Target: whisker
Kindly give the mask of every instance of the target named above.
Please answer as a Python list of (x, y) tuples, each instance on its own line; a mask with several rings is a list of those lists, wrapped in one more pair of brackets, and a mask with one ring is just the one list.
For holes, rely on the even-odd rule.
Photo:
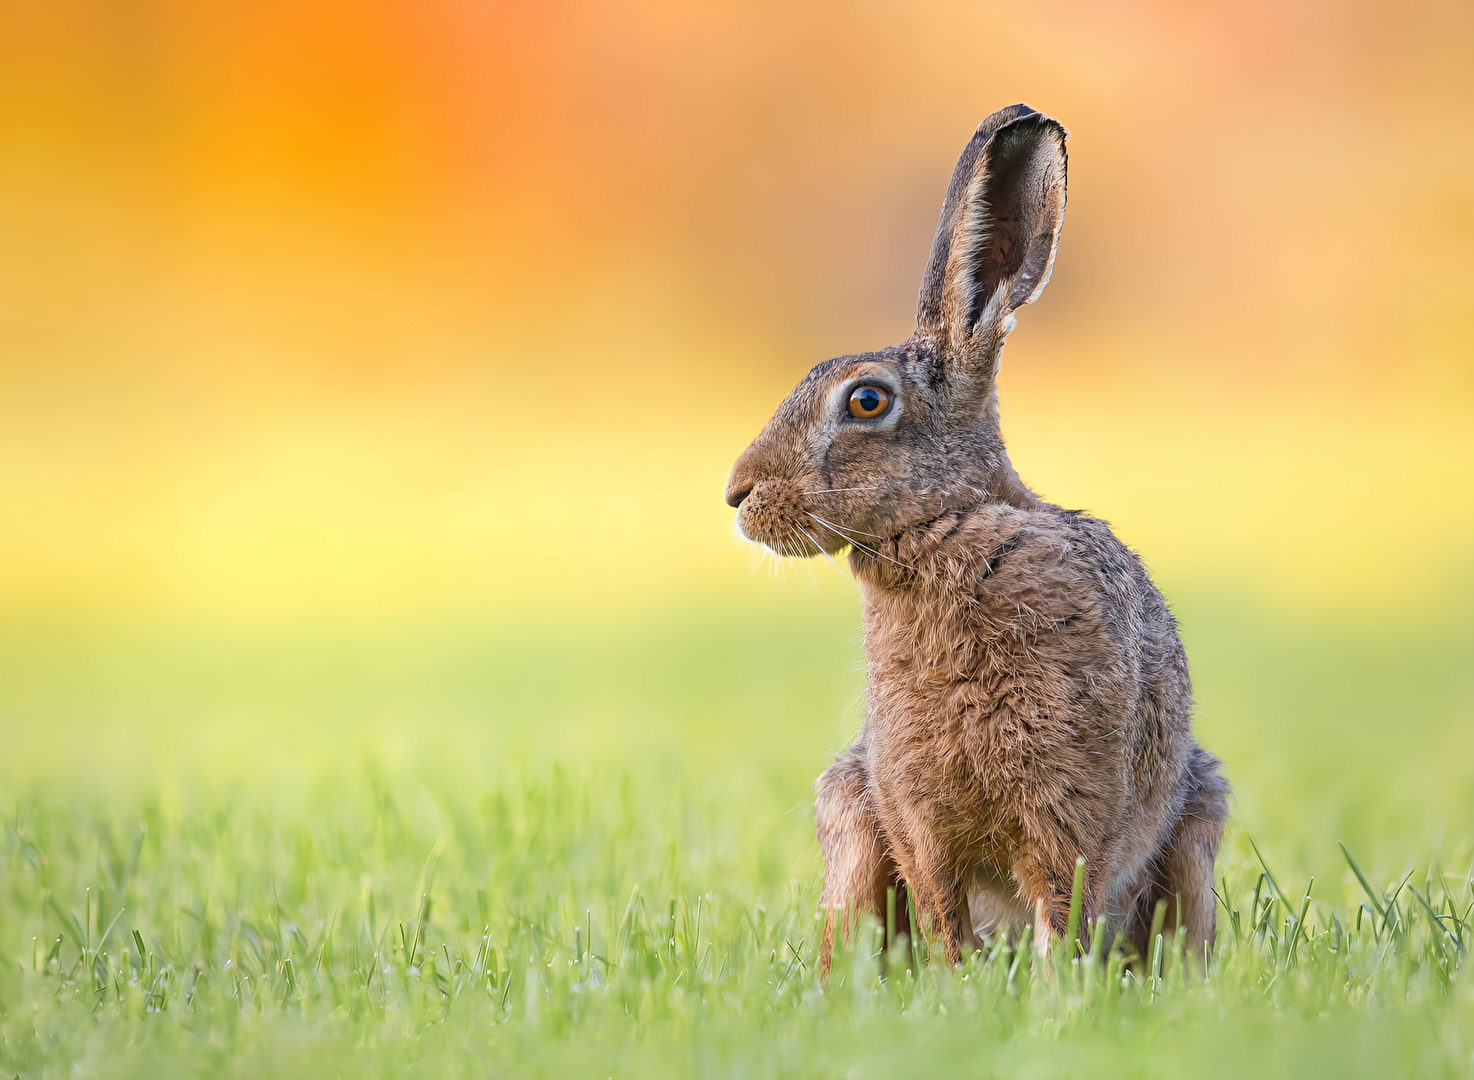
[(824, 557), (836, 570), (840, 572), (843, 578), (847, 581), (853, 582), (850, 575), (845, 574), (837, 562), (829, 552), (805, 529), (801, 526), (795, 526), (818, 550)]
[[(891, 538), (877, 534), (873, 534), (860, 530), (851, 528), (847, 531), (880, 540), (886, 540)], [(831, 528), (837, 528), (831, 523), (811, 512), (806, 510), (805, 513)]]
[(880, 485), (864, 485), (866, 486), (825, 489), (819, 489), (804, 491), (800, 494), (808, 495), (830, 493), (850, 492), (874, 490)]
[(864, 536), (880, 539), (888, 539), (874, 534), (855, 529), (842, 529), (831, 522), (810, 511), (804, 510), (806, 514), (838, 535), (844, 538), (848, 542), (854, 543), (850, 536), (852, 532)]
[(828, 522), (809, 511), (805, 511), (806, 514), (850, 544), (879, 558), (889, 561), (903, 569), (911, 570), (912, 568), (883, 553), (856, 540), (841, 529)]

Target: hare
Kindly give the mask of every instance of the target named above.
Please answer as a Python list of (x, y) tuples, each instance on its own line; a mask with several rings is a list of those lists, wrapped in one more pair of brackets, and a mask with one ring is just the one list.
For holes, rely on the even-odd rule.
[(1139, 560), (1101, 520), (1045, 502), (1020, 481), (1001, 438), (996, 392), (1000, 353), (1018, 307), (1036, 300), (1051, 274), (1066, 202), (1066, 131), (1060, 123), (1022, 104), (986, 118), (964, 148), (949, 185), (921, 285), (915, 334), (897, 347), (820, 362), (798, 385), (733, 467), (725, 495), (743, 535), (785, 556), (847, 555), (863, 594), (867, 683), (865, 719), (857, 739), (816, 781), (816, 824), (826, 871), (821, 903), (828, 909), (820, 967), (827, 975), (836, 912), (884, 912), (889, 887), (909, 897), (955, 964), (979, 944), (978, 933), (1031, 923), (1037, 946), (1066, 933), (1076, 861), (1084, 858), (1082, 929), (1101, 920), (1145, 956), (1154, 915), (1165, 904), (1165, 929), (1199, 956), (1215, 933), (1214, 863), (1227, 813), (1228, 787), (1217, 760), (1193, 740), (1189, 670), (1174, 618)]

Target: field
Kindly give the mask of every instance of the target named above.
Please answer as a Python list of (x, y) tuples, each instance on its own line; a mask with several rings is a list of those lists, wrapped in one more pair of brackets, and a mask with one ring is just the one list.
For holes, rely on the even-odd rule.
[(814, 977), (819, 862), (809, 820), (808, 783), (858, 722), (856, 597), (835, 581), (757, 583), (752, 601), (720, 600), (631, 621), (429, 622), (414, 630), (318, 625), (256, 633), (160, 625), (148, 632), (32, 626), (6, 635), (0, 693), (6, 734), (0, 1069), (13, 1076), (503, 1075), (536, 1076), (1235, 1075), (1458, 1076), (1474, 1074), (1474, 989), (1460, 971), (1473, 928), (1470, 837), (1474, 623), (1459, 613), (1377, 625), (1274, 618), (1223, 595), (1192, 595), (1177, 602), (1198, 682), (1200, 737), (1224, 757), (1238, 795), (1223, 858), (1219, 942), (1204, 979), (1164, 956), (1123, 975), (1119, 961), (1039, 964), (1002, 942), (955, 971), (924, 952), (893, 957), (884, 981), (871, 937), (839, 955), (827, 990)]

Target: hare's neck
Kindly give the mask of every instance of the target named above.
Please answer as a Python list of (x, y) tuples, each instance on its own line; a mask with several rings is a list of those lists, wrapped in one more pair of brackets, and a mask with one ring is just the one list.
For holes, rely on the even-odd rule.
[(967, 486), (965, 498), (941, 502), (927, 519), (913, 524), (890, 537), (873, 537), (853, 544), (847, 561), (866, 594), (868, 613), (872, 591), (902, 590), (926, 592), (936, 586), (946, 593), (958, 560), (955, 537), (965, 520), (980, 513), (1014, 510), (1034, 511), (1048, 505), (1019, 479), (1005, 452), (983, 486)]
[(989, 495), (992, 500), (1005, 503), (1023, 509), (1030, 509), (1038, 507), (1042, 501), (1021, 479), (1012, 464), (1006, 450), (1002, 450), (997, 468), (994, 473), (988, 488)]
[(976, 635), (956, 589), (950, 589), (933, 573), (938, 567), (922, 565), (909, 584), (894, 584), (873, 580), (862, 580), (864, 603), (864, 635), (869, 693), (887, 696), (891, 687), (940, 680), (941, 685), (952, 685), (975, 656), (970, 644)]
[(968, 517), (994, 497), (989, 490), (984, 498), (969, 505), (946, 509), (928, 520), (915, 524), (888, 538), (876, 538), (852, 547), (848, 560), (864, 594), (867, 621), (878, 605), (885, 606), (888, 593), (919, 594), (942, 586), (950, 578), (949, 567), (956, 557), (955, 544), (950, 543)]

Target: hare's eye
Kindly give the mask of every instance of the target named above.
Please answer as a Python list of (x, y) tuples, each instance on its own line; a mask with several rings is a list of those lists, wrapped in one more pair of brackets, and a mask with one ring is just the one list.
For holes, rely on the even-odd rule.
[(849, 399), (848, 408), (851, 416), (861, 419), (873, 419), (883, 414), (890, 405), (890, 394), (883, 388), (873, 385), (861, 385), (853, 390)]

